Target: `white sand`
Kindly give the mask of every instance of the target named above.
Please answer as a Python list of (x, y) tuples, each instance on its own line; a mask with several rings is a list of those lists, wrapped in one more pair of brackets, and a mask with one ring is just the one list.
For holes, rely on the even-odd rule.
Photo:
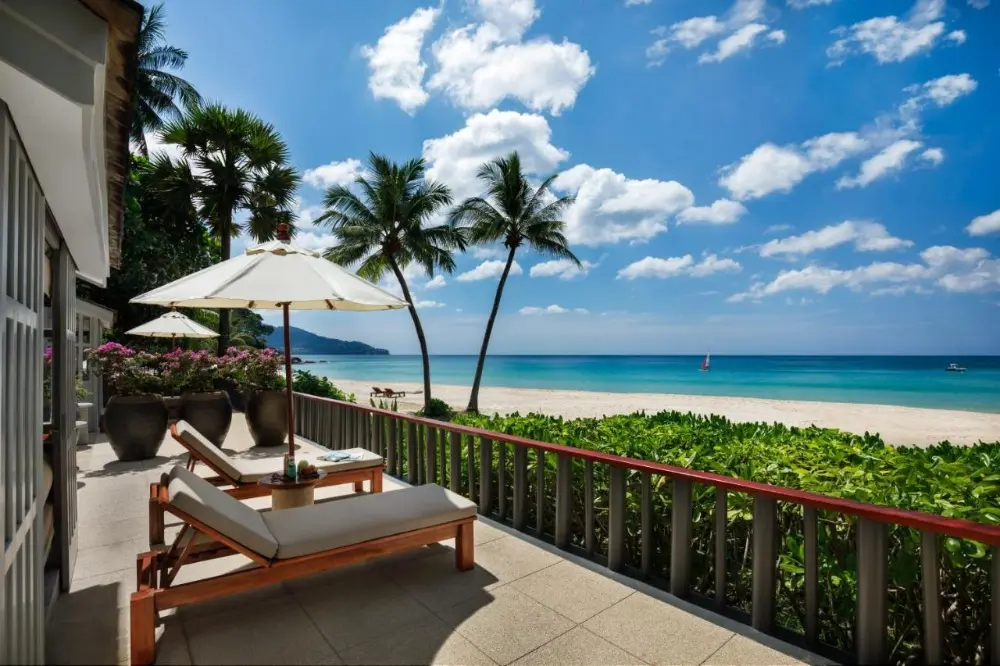
[[(805, 427), (811, 425), (835, 428), (856, 433), (877, 432), (890, 444), (927, 446), (947, 439), (955, 444), (972, 444), (981, 440), (990, 442), (1000, 440), (1000, 414), (878, 405), (776, 400), (751, 398), (631, 393), (606, 393), (586, 391), (482, 387), (480, 394), (480, 410), (484, 413), (536, 412), (572, 418), (593, 417), (644, 410), (649, 413), (665, 410), (723, 415), (734, 421), (780, 422), (792, 426)], [(469, 386), (436, 385), (433, 394), (458, 409), (465, 409), (469, 396)], [(367, 403), (373, 382), (334, 379), (334, 383), (345, 391), (355, 393), (359, 402)], [(400, 411), (413, 411), (422, 407), (422, 396), (411, 395), (399, 401)], [(417, 383), (388, 383), (394, 390), (417, 391), (423, 387)]]

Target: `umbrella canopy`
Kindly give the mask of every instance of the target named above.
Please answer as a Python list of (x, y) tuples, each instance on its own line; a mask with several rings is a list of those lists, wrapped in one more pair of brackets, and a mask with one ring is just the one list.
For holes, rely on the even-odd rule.
[(206, 338), (217, 337), (218, 333), (192, 320), (184, 314), (172, 311), (146, 323), (129, 330), (127, 334), (151, 337), (176, 338)]
[(289, 455), (294, 459), (294, 427), (289, 316), (289, 310), (318, 310), (373, 311), (406, 308), (406, 302), (321, 257), (318, 253), (291, 245), (287, 225), (281, 224), (278, 231), (278, 239), (248, 249), (246, 253), (187, 276), (134, 298), (129, 302), (177, 307), (279, 309), (283, 311)]

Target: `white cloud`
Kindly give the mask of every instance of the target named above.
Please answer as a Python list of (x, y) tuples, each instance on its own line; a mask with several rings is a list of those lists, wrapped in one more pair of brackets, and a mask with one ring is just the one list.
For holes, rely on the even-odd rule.
[(777, 233), (784, 231), (790, 230), (794, 227), (789, 224), (775, 224), (769, 226), (764, 230), (764, 234), (767, 235)]
[(441, 275), (436, 275), (427, 282), (423, 287), (424, 288), (430, 290), (441, 288), (446, 286), (447, 282), (445, 278)]
[(881, 64), (901, 62), (915, 55), (932, 49), (937, 41), (945, 33), (945, 24), (941, 21), (946, 5), (945, 0), (917, 0), (904, 20), (894, 16), (877, 17), (834, 30), (835, 34), (843, 35), (826, 50), (832, 65), (840, 64), (853, 54), (864, 53), (871, 55)]
[(312, 231), (304, 231), (300, 229), (296, 233), (294, 237), (294, 244), (302, 248), (315, 251), (321, 251), (335, 246), (339, 244), (338, 238), (332, 234), (316, 233)]
[(562, 280), (569, 280), (587, 275), (591, 269), (596, 265), (586, 260), (581, 260), (581, 265), (577, 265), (569, 259), (557, 259), (539, 263), (531, 267), (529, 274), (532, 277), (557, 277)]
[(991, 0), (968, 0), (968, 4), (975, 9), (984, 9), (989, 6)]
[(508, 252), (506, 248), (502, 247), (497, 247), (477, 246), (471, 249), (471, 254), (478, 259), (497, 259), (506, 258)]
[(908, 86), (905, 90), (913, 95), (900, 108), (905, 112), (914, 112), (920, 110), (929, 103), (941, 107), (949, 106), (960, 98), (973, 92), (978, 86), (978, 82), (967, 73), (953, 75), (947, 75), (916, 85)]
[[(766, 0), (736, 0), (723, 17), (712, 15), (691, 18), (666, 26), (661, 26), (652, 32), (658, 37), (646, 50), (648, 66), (660, 66), (673, 45), (686, 49), (696, 49), (708, 40), (718, 36), (719, 40), (714, 51), (701, 53), (698, 63), (722, 62), (738, 52), (750, 50), (757, 42), (757, 37), (769, 30), (763, 22), (765, 18)], [(783, 44), (787, 36), (783, 30), (774, 30), (766, 34), (767, 42), (773, 45)]]
[(966, 228), (967, 233), (973, 236), (980, 236), (1000, 232), (1000, 209), (988, 214), (974, 218)]
[[(506, 262), (499, 260), (489, 260), (483, 262), (473, 269), (460, 274), (456, 278), (457, 281), (464, 282), (476, 281), (493, 278), (499, 278), (503, 272)], [(510, 275), (521, 275), (523, 272), (519, 264), (515, 261), (511, 266)]]
[(901, 171), (905, 165), (909, 155), (923, 146), (920, 142), (906, 139), (902, 139), (888, 146), (874, 156), (864, 161), (857, 176), (853, 177), (843, 176), (838, 180), (836, 185), (838, 189), (858, 187), (865, 187), (875, 181), (895, 172)]
[(376, 98), (392, 99), (407, 113), (412, 113), (427, 102), (429, 96), (422, 86), (427, 67), (421, 56), (424, 39), (433, 26), (440, 13), (440, 8), (417, 8), (411, 15), (388, 27), (375, 46), (363, 46), (360, 53), (367, 60), (370, 71), (369, 88)]
[(588, 245), (646, 240), (666, 230), (666, 218), (692, 206), (694, 197), (690, 190), (675, 181), (664, 181), (653, 179), (632, 179), (606, 168), (598, 169), (581, 163), (560, 174), (553, 184), (553, 189), (559, 192), (576, 194), (576, 199), (563, 218), (567, 225), (566, 236), (573, 243)]
[(928, 148), (921, 153), (920, 158), (925, 161), (930, 163), (934, 166), (940, 165), (944, 160), (945, 156), (944, 151), (940, 148), (935, 147), (933, 148)]
[(687, 208), (677, 215), (678, 223), (697, 223), (702, 222), (712, 224), (728, 224), (737, 222), (740, 218), (747, 213), (747, 209), (739, 202), (726, 199), (718, 199), (709, 206)]
[(617, 279), (634, 280), (640, 278), (654, 278), (663, 279), (685, 275), (696, 277), (704, 277), (717, 272), (739, 272), (742, 268), (739, 263), (731, 259), (726, 258), (720, 259), (714, 254), (707, 255), (701, 261), (696, 263), (691, 255), (687, 254), (681, 257), (660, 258), (649, 256), (630, 264), (618, 272)]
[(423, 300), (418, 298), (414, 298), (414, 305), (416, 309), (437, 309), (446, 307), (446, 303), (441, 302), (432, 300)]
[(506, 98), (515, 98), (533, 111), (547, 111), (555, 115), (574, 105), (578, 93), (595, 72), (588, 53), (577, 44), (564, 40), (557, 44), (547, 36), (524, 41), (524, 33), (540, 14), (532, 0), (479, 0), (475, 5), (483, 21), (448, 31), (431, 47), (438, 67), (428, 81), (428, 89), (442, 92), (457, 106), (471, 111), (493, 107)]
[(546, 119), (542, 115), (495, 110), (485, 114), (475, 114), (466, 119), (465, 126), (453, 133), (439, 138), (424, 140), (423, 155), (428, 164), (427, 176), (450, 186), (456, 202), (480, 192), (480, 185), (475, 174), (483, 163), (516, 150), (520, 156), (523, 170), (529, 174), (551, 174), (558, 164), (569, 157), (569, 153), (558, 148), (551, 143), (551, 130)]
[(808, 140), (799, 145), (778, 146), (772, 143), (763, 144), (734, 164), (723, 168), (719, 184), (727, 189), (736, 199), (741, 200), (760, 198), (774, 192), (788, 192), (811, 173), (831, 169), (844, 160), (868, 149), (870, 143), (855, 132), (828, 134)]
[(305, 170), (303, 174), (303, 181), (316, 188), (325, 188), (336, 184), (347, 185), (353, 182), (355, 178), (363, 173), (364, 169), (360, 161), (352, 158), (342, 161), (336, 161), (317, 167)]
[(945, 38), (951, 41), (958, 45), (964, 44), (967, 39), (967, 33), (963, 30), (956, 30), (949, 33)]
[(625, 5), (626, 7), (651, 4), (652, 0), (625, 0)]
[(852, 243), (857, 251), (887, 251), (912, 246), (913, 242), (891, 236), (882, 224), (870, 222), (846, 221), (836, 225), (831, 225), (796, 236), (768, 241), (759, 249), (760, 256), (765, 257), (784, 255), (793, 255), (802, 256), (848, 243)]
[(574, 314), (585, 315), (589, 314), (589, 310), (582, 308), (572, 308), (574, 309), (565, 308), (556, 304), (553, 304), (545, 307), (540, 307), (530, 306), (524, 307), (519, 310), (520, 314), (526, 316), (561, 314)]
[(852, 269), (840, 269), (811, 265), (802, 269), (781, 271), (770, 283), (756, 282), (746, 291), (729, 296), (728, 302), (758, 301), (768, 296), (788, 291), (811, 291), (824, 295), (836, 287), (844, 287), (858, 292), (879, 283), (885, 286), (875, 288), (872, 293), (878, 295), (899, 295), (903, 293), (930, 293), (929, 284), (937, 285), (946, 291), (957, 292), (989, 291), (1000, 290), (1000, 259), (989, 259), (989, 253), (981, 248), (960, 249), (950, 246), (936, 246), (924, 250), (920, 255), (923, 263), (902, 264), (893, 262), (877, 262)]
[(830, 5), (836, 0), (787, 0), (787, 4), (791, 7), (797, 9), (802, 9), (813, 6)]

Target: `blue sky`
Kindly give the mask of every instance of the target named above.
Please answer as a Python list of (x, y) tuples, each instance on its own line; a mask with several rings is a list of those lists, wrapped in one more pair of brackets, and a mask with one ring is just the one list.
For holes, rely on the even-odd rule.
[[(333, 242), (325, 229), (312, 227), (324, 186), (352, 178), (370, 150), (401, 160), (423, 154), (431, 174), (463, 197), (478, 194), (474, 173), (482, 161), (517, 149), (534, 177), (558, 172), (557, 192), (578, 196), (566, 219), (572, 246), (587, 268), (575, 273), (528, 252), (517, 256), (520, 273), (509, 280), (491, 347), (493, 353), (668, 353), (991, 354), (1000, 353), (1000, 125), (1000, 2), (978, 0), (476, 0), (354, 2), (347, 0), (167, 0), (168, 40), (191, 53), (184, 75), (208, 98), (251, 110), (278, 127), (306, 179), (299, 193), (300, 242), (318, 248)], [(457, 272), (431, 282), (411, 273), (432, 354), (477, 353), (497, 280), (497, 260), (484, 248), (459, 258)], [(293, 314), (293, 324), (334, 337), (361, 340), (402, 354), (418, 351), (413, 329), (405, 312), (360, 314), (308, 312)]]

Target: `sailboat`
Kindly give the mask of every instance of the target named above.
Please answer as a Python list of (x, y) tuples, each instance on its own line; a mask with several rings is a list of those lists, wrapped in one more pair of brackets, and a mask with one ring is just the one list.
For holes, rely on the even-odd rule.
[(700, 370), (703, 372), (710, 372), (710, 352), (706, 354), (706, 355), (702, 363)]

